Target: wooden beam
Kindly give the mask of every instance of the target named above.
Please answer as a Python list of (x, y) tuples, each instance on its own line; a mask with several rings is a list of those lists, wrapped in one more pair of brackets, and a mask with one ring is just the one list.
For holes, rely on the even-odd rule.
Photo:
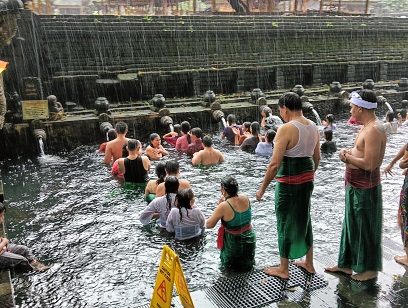
[(368, 0), (366, 0), (366, 3), (365, 14), (369, 14), (369, 5), (370, 1)]

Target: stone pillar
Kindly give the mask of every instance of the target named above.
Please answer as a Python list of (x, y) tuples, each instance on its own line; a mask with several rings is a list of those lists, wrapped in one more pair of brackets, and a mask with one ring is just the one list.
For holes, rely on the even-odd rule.
[(355, 65), (353, 64), (349, 64), (347, 67), (347, 74), (346, 81), (349, 82), (355, 81)]
[(313, 84), (318, 84), (322, 83), (321, 68), (321, 66), (317, 65), (313, 65)]
[(380, 63), (380, 66), (379, 79), (383, 81), (388, 80), (387, 75), (388, 77), (388, 64), (386, 63)]
[(280, 89), (284, 88), (285, 84), (284, 83), (284, 76), (282, 68), (278, 67), (276, 70), (276, 88), (279, 89)]

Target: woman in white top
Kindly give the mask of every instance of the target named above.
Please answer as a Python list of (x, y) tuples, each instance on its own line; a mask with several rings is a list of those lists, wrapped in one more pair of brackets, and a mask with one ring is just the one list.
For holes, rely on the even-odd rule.
[(169, 232), (175, 232), (175, 238), (178, 240), (183, 240), (192, 238), (201, 235), (204, 229), (205, 222), (205, 218), (200, 209), (194, 205), (194, 201), (195, 201), (193, 192), (190, 188), (186, 188), (181, 190), (177, 193), (176, 200), (176, 207), (171, 210), (169, 215), (167, 219), (167, 225), (166, 230)]
[(139, 219), (143, 225), (148, 224), (152, 219), (159, 218), (157, 221), (158, 226), (165, 229), (166, 225), (167, 218), (171, 210), (171, 209), (175, 207), (175, 198), (179, 187), (179, 183), (178, 179), (174, 176), (167, 176), (165, 182), (165, 188), (166, 194), (163, 196), (154, 199), (140, 214)]

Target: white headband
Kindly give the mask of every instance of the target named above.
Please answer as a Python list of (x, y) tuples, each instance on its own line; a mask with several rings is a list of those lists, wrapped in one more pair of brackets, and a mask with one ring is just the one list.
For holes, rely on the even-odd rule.
[(352, 92), (351, 95), (350, 102), (355, 105), (366, 109), (373, 109), (377, 108), (377, 103), (369, 102), (362, 99), (360, 95), (356, 92)]

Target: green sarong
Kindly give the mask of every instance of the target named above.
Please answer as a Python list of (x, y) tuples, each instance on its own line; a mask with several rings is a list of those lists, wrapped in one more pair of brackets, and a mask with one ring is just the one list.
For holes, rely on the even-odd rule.
[(123, 188), (129, 190), (139, 190), (139, 189), (144, 191), (146, 187), (148, 182), (139, 183), (133, 182), (125, 182)]
[[(281, 183), (277, 180), (275, 188), (275, 210), (277, 219), (278, 241), (280, 256), (289, 259), (296, 259), (304, 256), (312, 246), (313, 242), (312, 226), (310, 216), (310, 209), (311, 203), (310, 201), (314, 186), (314, 182), (310, 181), (300, 184), (293, 184)], [(277, 177), (295, 176), (304, 173), (314, 171), (314, 163), (312, 159), (308, 157), (298, 158), (287, 157), (285, 156), (279, 171)]]
[(382, 235), (382, 188), (381, 184), (372, 188), (364, 189), (354, 188), (347, 184), (346, 186), (345, 201), (346, 205), (345, 210), (345, 216), (343, 224), (338, 261), (338, 267), (345, 268), (350, 268), (358, 273), (364, 272), (369, 270), (374, 271), (382, 271), (382, 249), (381, 245)]
[(145, 199), (148, 204), (155, 199), (156, 195), (157, 194), (149, 193), (145, 198)]

